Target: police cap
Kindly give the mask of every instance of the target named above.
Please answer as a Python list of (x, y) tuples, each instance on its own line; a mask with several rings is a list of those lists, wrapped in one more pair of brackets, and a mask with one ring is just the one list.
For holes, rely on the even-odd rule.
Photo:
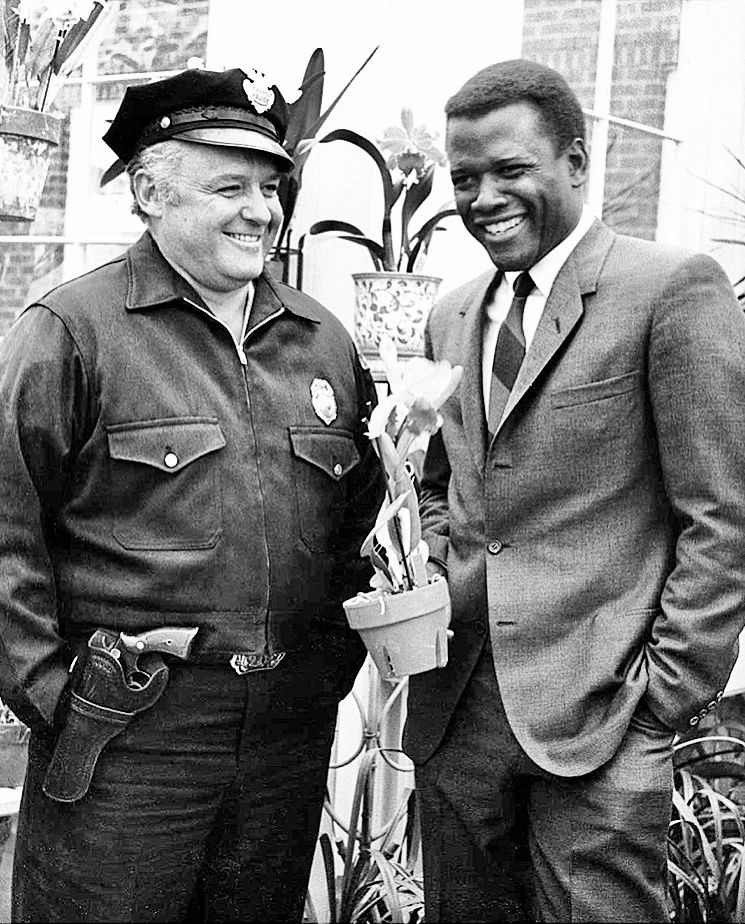
[(235, 147), (263, 152), (281, 161), (286, 169), (290, 169), (294, 162), (282, 146), (288, 123), (288, 107), (279, 89), (270, 85), (258, 71), (234, 68), (219, 72), (202, 69), (190, 69), (168, 78), (141, 85), (128, 87), (115, 117), (103, 139), (125, 165), (143, 148), (171, 138), (213, 145)]

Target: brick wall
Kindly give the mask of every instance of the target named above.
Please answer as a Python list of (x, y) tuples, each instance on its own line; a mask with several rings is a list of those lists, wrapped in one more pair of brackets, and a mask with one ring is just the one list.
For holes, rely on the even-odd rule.
[[(611, 114), (663, 129), (667, 78), (677, 65), (682, 0), (618, 0), (611, 103)], [(558, 69), (567, 79), (585, 108), (593, 109), (600, 6), (599, 0), (525, 0), (522, 55)], [(632, 129), (611, 125), (609, 133), (603, 218), (617, 230), (651, 239), (656, 233), (660, 174), (661, 140)]]

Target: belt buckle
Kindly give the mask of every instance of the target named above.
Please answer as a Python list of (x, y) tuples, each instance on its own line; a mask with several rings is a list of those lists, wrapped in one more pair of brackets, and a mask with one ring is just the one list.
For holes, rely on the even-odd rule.
[(286, 651), (275, 651), (270, 653), (266, 650), (260, 653), (236, 653), (232, 655), (229, 662), (234, 671), (240, 676), (252, 672), (271, 670), (275, 668), (285, 658)]

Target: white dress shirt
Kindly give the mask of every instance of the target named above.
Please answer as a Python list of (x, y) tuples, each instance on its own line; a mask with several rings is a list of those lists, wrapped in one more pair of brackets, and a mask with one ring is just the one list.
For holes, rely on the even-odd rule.
[[(535, 286), (526, 301), (523, 314), (523, 331), (527, 355), (553, 284), (559, 272), (573, 250), (589, 229), (596, 217), (585, 203), (579, 222), (568, 236), (534, 265), (529, 271)], [(503, 275), (490, 303), (487, 307), (482, 350), (482, 374), (484, 405), (488, 413), (493, 363), (499, 329), (507, 316), (514, 294), (513, 283), (521, 271), (506, 271)]]

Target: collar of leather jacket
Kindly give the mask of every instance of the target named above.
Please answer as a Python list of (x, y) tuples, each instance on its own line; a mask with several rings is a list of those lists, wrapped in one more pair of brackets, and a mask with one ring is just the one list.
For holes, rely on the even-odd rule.
[[(206, 308), (202, 299), (189, 283), (165, 260), (150, 233), (146, 231), (128, 250), (126, 256), (128, 283), (126, 310), (132, 311), (164, 305), (179, 299), (184, 299)], [(277, 309), (283, 307), (295, 315), (316, 323), (322, 323), (320, 313), (316, 312), (314, 301), (291, 287), (273, 280), (267, 269), (256, 280), (256, 298), (276, 302)]]

